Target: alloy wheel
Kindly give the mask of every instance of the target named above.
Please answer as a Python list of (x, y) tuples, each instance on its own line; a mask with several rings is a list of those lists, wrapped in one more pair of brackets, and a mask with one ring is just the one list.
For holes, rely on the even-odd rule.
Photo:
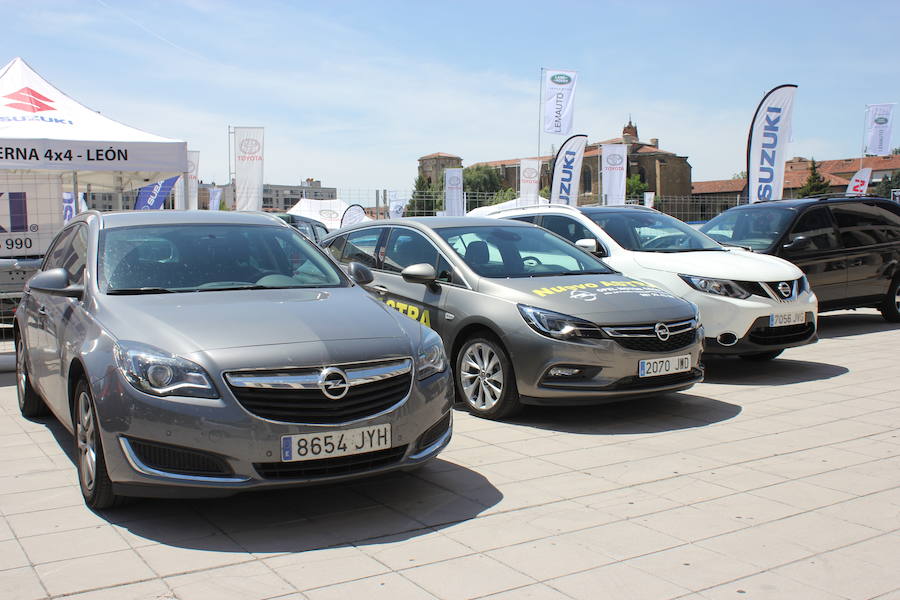
[(82, 486), (88, 491), (92, 491), (95, 485), (97, 459), (96, 448), (96, 430), (92, 403), (90, 397), (86, 392), (82, 391), (78, 397), (77, 404), (78, 418), (76, 426), (76, 432), (78, 451), (78, 456)]
[(489, 410), (502, 398), (504, 387), (504, 375), (499, 356), (488, 344), (478, 342), (469, 346), (464, 353), (460, 367), (461, 384), (466, 401), (475, 408), (481, 410)]

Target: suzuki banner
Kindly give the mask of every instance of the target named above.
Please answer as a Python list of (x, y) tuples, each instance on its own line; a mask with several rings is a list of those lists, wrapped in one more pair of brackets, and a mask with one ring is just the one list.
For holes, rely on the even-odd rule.
[(168, 179), (140, 188), (134, 206), (134, 210), (151, 210), (163, 208), (165, 201), (172, 189), (179, 177), (173, 177)]
[(538, 159), (521, 159), (519, 167), (520, 180), (519, 191), (519, 198), (522, 200), (522, 204), (534, 204), (538, 202), (540, 186), (540, 177), (541, 161)]
[(464, 216), (466, 211), (463, 193), (463, 168), (449, 168), (444, 170), (444, 214), (447, 216)]
[(846, 194), (851, 195), (864, 195), (867, 191), (867, 190), (872, 173), (872, 168), (862, 168), (851, 179), (846, 191)]
[(216, 211), (220, 210), (221, 198), (222, 198), (223, 190), (217, 187), (209, 188), (209, 201), (208, 210)]
[(893, 103), (867, 105), (866, 116), (865, 145), (864, 154), (880, 156), (886, 156), (891, 155), (892, 115)]
[(543, 120), (543, 131), (552, 134), (568, 135), (571, 131), (574, 111), (574, 97), (577, 73), (572, 71), (544, 69)]
[(234, 127), (234, 158), (235, 180), (235, 211), (260, 211), (262, 206), (264, 159), (264, 129), (260, 127)]
[(747, 146), (748, 195), (750, 203), (782, 199), (787, 144), (791, 137), (791, 128), (793, 104), (797, 85), (787, 84), (774, 88), (765, 95), (757, 108), (750, 129)]
[(626, 200), (627, 158), (627, 144), (622, 144), (602, 145), (602, 184), (603, 204), (610, 205), (624, 205)]
[(587, 141), (587, 135), (579, 134), (571, 137), (564, 142), (556, 156), (553, 173), (550, 202), (577, 206), (580, 187), (581, 170), (584, 152)]

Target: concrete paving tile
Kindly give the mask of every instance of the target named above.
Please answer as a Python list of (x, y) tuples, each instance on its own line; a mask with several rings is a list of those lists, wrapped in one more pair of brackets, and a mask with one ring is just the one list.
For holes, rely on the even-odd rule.
[(327, 586), (386, 573), (391, 569), (360, 549), (352, 546), (313, 550), (302, 553), (265, 559), (265, 564), (280, 577), (301, 591)]
[(8, 523), (18, 537), (25, 537), (105, 525), (107, 521), (99, 515), (88, 510), (83, 505), (43, 510), (31, 512), (15, 514), (7, 516)]
[(576, 534), (568, 533), (549, 537), (493, 550), (485, 553), (489, 556), (537, 580), (545, 580), (590, 569), (615, 562), (613, 557), (592, 546), (585, 544), (583, 539)]
[(544, 460), (571, 469), (582, 470), (652, 457), (661, 454), (656, 450), (641, 449), (625, 444), (617, 444), (613, 445), (606, 445), (601, 448), (589, 448), (573, 450), (545, 456)]
[(27, 554), (32, 564), (37, 564), (93, 555), (128, 549), (128, 545), (111, 525), (100, 525), (77, 530), (19, 538), (20, 543)]
[(547, 581), (546, 584), (577, 600), (596, 600), (599, 596), (606, 600), (665, 600), (682, 596), (690, 590), (677, 585), (651, 574), (623, 563), (616, 563), (573, 575)]
[(74, 506), (83, 506), (83, 499), (77, 486), (73, 485), (44, 490), (4, 494), (0, 494), (0, 513), (8, 515)]
[(180, 547), (171, 545), (159, 544), (138, 547), (135, 551), (159, 576), (167, 576), (228, 565), (252, 560), (252, 556), (247, 553), (233, 540), (221, 534), (214, 536), (190, 540)]
[(831, 552), (773, 569), (773, 573), (799, 582), (814, 588), (821, 588), (833, 593), (852, 600), (866, 600), (896, 589), (900, 583), (900, 577), (896, 569), (888, 570), (845, 555), (836, 555)]
[(64, 596), (64, 600), (177, 600), (174, 593), (160, 578), (142, 582), (112, 587), (71, 595)]
[(0, 574), (0, 598), (7, 600), (37, 600), (50, 597), (31, 566), (2, 571)]
[(458, 524), (441, 529), (441, 533), (475, 551), (479, 552), (542, 538), (551, 534), (548, 530), (534, 523), (534, 519), (544, 511), (543, 506), (535, 509), (526, 509), (503, 514), (491, 515), (467, 522)]
[(787, 539), (798, 545), (805, 547), (811, 552), (822, 553), (882, 534), (879, 530), (830, 517), (814, 512), (808, 512), (758, 526), (758, 530), (768, 533), (774, 532), (777, 536)]
[(558, 434), (558, 435), (540, 437), (536, 439), (523, 440), (503, 443), (503, 447), (524, 456), (544, 458), (559, 453), (566, 452), (583, 448), (585, 443), (574, 436)]
[(530, 440), (541, 437), (553, 435), (552, 432), (531, 427), (522, 427), (518, 428), (507, 425), (470, 432), (467, 434), (470, 438), (481, 441), (487, 444), (502, 446), (507, 442), (511, 442), (525, 440)]
[(682, 540), (642, 525), (632, 521), (621, 521), (574, 532), (570, 535), (572, 539), (595, 551), (607, 554), (617, 560), (623, 560), (660, 551), (684, 544)]
[(563, 473), (570, 471), (570, 467), (563, 466), (537, 457), (529, 457), (521, 459), (508, 461), (494, 465), (486, 465), (478, 470), (495, 485), (520, 481), (530, 480)]
[(5, 518), (5, 517), (0, 516), (0, 541), (4, 541), (15, 537)]
[(692, 455), (690, 451), (669, 456), (655, 457), (592, 469), (588, 471), (591, 475), (598, 476), (622, 486), (646, 483), (685, 474), (692, 474), (722, 466), (721, 462), (711, 458)]
[(745, 526), (749, 526), (778, 519), (801, 512), (797, 507), (746, 492), (694, 504), (695, 508), (707, 515), (714, 515), (735, 520)]
[(660, 497), (642, 490), (639, 485), (574, 499), (574, 501), (596, 510), (611, 514), (619, 519), (626, 519), (678, 507), (680, 503)]
[(390, 536), (369, 541), (364, 545), (359, 546), (360, 550), (395, 571), (467, 555), (474, 552), (471, 548), (439, 532), (430, 532), (416, 537), (400, 536)]
[(871, 458), (879, 459), (900, 456), (900, 444), (891, 443), (874, 439), (871, 437), (866, 437), (852, 440), (833, 445), (833, 447), (842, 450), (859, 453)]
[(510, 460), (521, 459), (523, 455), (508, 449), (497, 446), (484, 446), (453, 451), (446, 451), (442, 453), (442, 458), (470, 467), (477, 467), (490, 464), (501, 463)]
[[(871, 495), (853, 499), (823, 508), (817, 512), (822, 515), (836, 518), (883, 531), (892, 531), (900, 529), (900, 505), (892, 503), (890, 497), (893, 492), (879, 492)], [(893, 493), (894, 496), (900, 496), (900, 494)]]
[[(5, 446), (0, 443), (0, 448), (4, 448), (0, 454), (0, 463), (5, 463), (8, 461), (14, 461), (18, 463), (26, 459), (35, 458), (47, 458), (43, 451), (36, 445), (27, 442), (23, 445), (9, 445)], [(15, 474), (10, 469), (13, 465), (3, 464), (4, 474)]]
[(0, 572), (10, 569), (14, 569), (30, 565), (28, 557), (21, 546), (18, 541), (14, 539), (4, 541), (0, 541)]
[(845, 501), (855, 497), (850, 494), (815, 485), (802, 480), (795, 480), (755, 490), (751, 494), (772, 500), (804, 510), (809, 510)]
[(664, 533), (685, 542), (700, 540), (743, 528), (750, 525), (721, 514), (712, 514), (692, 506), (684, 506), (636, 518), (633, 521), (656, 531)]
[(845, 596), (838, 596), (820, 588), (769, 572), (763, 572), (703, 591), (700, 595), (705, 600), (737, 600), (743, 598), (758, 600), (776, 599), (805, 600), (845, 600)]
[(296, 590), (261, 562), (256, 561), (237, 565), (200, 571), (166, 578), (165, 583), (171, 588), (178, 600), (262, 600), (293, 592)]
[[(898, 530), (847, 546), (833, 553), (836, 556), (843, 555), (864, 561), (888, 571), (895, 570), (897, 559), (900, 555), (900, 536)], [(900, 586), (900, 580), (897, 585)]]
[(789, 563), (809, 556), (815, 553), (807, 547), (797, 543), (781, 533), (778, 529), (777, 524), (773, 526), (748, 528), (724, 534), (696, 542), (695, 545), (738, 560), (755, 565), (763, 570)]
[(679, 504), (685, 505), (730, 495), (735, 493), (733, 489), (700, 479), (694, 476), (684, 476), (648, 483), (631, 488), (665, 498)]
[(535, 583), (533, 579), (485, 555), (471, 555), (403, 571), (403, 576), (435, 596), (448, 600), (464, 600), (484, 596)]
[(503, 485), (499, 489), (490, 485), (475, 489), (461, 492), (467, 497), (486, 506), (482, 514), (493, 514), (546, 504), (565, 499), (565, 495), (543, 485), (543, 480), (516, 482)]
[(153, 578), (155, 574), (132, 549), (38, 565), (34, 568), (44, 586), (51, 595), (61, 595), (120, 585)]
[(545, 584), (534, 584), (483, 597), (486, 600), (571, 600), (571, 597)]
[(11, 448), (17, 446), (23, 446), (27, 447), (33, 445), (32, 441), (28, 434), (21, 431), (22, 430), (17, 430), (17, 431), (5, 433), (0, 433), (0, 448)]
[(399, 533), (427, 530), (425, 525), (391, 508), (384, 506), (375, 506), (370, 508), (326, 515), (310, 519), (310, 524), (313, 530), (321, 530), (328, 531), (342, 543), (356, 543)]
[(302, 596), (311, 600), (341, 600), (354, 599), (377, 600), (428, 600), (437, 598), (399, 574), (388, 573), (382, 575), (366, 578), (308, 591)]
[(866, 473), (859, 469), (850, 467), (807, 477), (806, 482), (850, 494), (861, 495), (877, 492), (896, 487), (899, 483), (894, 479), (887, 479)]
[(73, 469), (67, 470), (55, 469), (18, 475), (12, 475), (0, 477), (0, 490), (9, 494), (20, 492), (39, 490), (47, 490), (77, 484), (77, 476)]
[(113, 524), (113, 526), (121, 537), (133, 548), (160, 543), (177, 545), (179, 541), (211, 536), (220, 532), (217, 528), (207, 521), (197, 515), (189, 513), (178, 514), (149, 519), (144, 519)]
[(754, 565), (729, 556), (722, 555), (702, 547), (691, 544), (636, 558), (628, 563), (631, 566), (690, 590), (697, 591), (728, 582), (738, 578), (757, 573), (760, 569)]

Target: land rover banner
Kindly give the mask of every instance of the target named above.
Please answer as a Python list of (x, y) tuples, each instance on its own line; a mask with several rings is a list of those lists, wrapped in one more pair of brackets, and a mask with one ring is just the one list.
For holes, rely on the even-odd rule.
[(622, 144), (602, 145), (602, 184), (603, 204), (612, 205), (624, 205), (626, 198), (627, 158), (627, 144)]
[(463, 169), (459, 168), (449, 168), (444, 170), (444, 212), (446, 216), (465, 216), (465, 204), (463, 194)]
[(764, 96), (758, 107), (751, 123), (747, 146), (748, 195), (751, 203), (782, 198), (787, 144), (790, 139), (793, 103), (797, 85), (787, 84), (774, 88)]
[(538, 202), (539, 194), (541, 161), (538, 159), (521, 159), (519, 169), (520, 176), (519, 197), (524, 205), (535, 204)]
[(565, 141), (556, 155), (551, 188), (551, 203), (559, 203), (577, 206), (580, 187), (580, 181), (582, 162), (587, 139), (587, 135), (579, 134), (571, 137)]
[(262, 206), (264, 159), (264, 129), (260, 127), (234, 127), (234, 151), (235, 189), (235, 211), (260, 211)]
[(568, 135), (572, 127), (574, 104), (574, 97), (577, 73), (572, 71), (544, 69), (543, 119), (544, 123), (544, 132), (553, 134)]
[(864, 195), (867, 191), (868, 186), (872, 173), (872, 168), (862, 168), (855, 174), (848, 185), (846, 192), (847, 195)]
[(187, 200), (182, 199), (183, 187), (180, 183), (175, 186), (175, 196), (174, 205), (177, 210), (198, 210), (198, 177), (199, 155), (199, 151), (187, 151), (188, 163)]
[(867, 105), (866, 117), (865, 148), (864, 153), (869, 155), (886, 156), (891, 155), (892, 111), (894, 103), (880, 104)]

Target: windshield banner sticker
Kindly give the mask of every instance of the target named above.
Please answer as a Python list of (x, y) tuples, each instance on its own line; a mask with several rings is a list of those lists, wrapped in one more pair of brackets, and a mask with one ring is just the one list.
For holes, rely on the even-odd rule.
[(531, 292), (540, 297), (549, 296), (568, 292), (571, 298), (589, 302), (596, 300), (598, 296), (605, 296), (621, 294), (637, 294), (645, 296), (671, 297), (669, 293), (651, 284), (636, 280), (628, 280), (624, 281), (602, 281), (581, 283), (563, 286), (554, 286), (535, 289)]

